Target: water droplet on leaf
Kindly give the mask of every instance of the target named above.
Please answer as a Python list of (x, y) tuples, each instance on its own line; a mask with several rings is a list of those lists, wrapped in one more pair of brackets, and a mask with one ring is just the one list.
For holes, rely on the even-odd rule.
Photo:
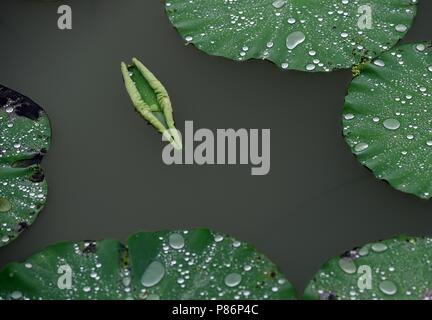
[(149, 264), (149, 265), (143, 274), (141, 278), (141, 282), (144, 287), (152, 287), (159, 283), (163, 278), (165, 274), (165, 268), (163, 264), (157, 261), (153, 261), (153, 262)]

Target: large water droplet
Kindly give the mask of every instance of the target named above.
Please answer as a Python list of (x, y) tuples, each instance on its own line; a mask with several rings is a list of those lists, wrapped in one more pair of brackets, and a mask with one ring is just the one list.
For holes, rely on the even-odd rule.
[(20, 291), (14, 291), (13, 293), (12, 291), (11, 298), (15, 300), (21, 299), (23, 295), (22, 294)]
[(224, 281), (226, 286), (230, 287), (234, 287), (240, 284), (242, 279), (241, 275), (237, 273), (232, 273), (226, 276)]
[(386, 244), (382, 243), (376, 243), (374, 244), (373, 244), (371, 248), (372, 248), (372, 250), (378, 253), (380, 253), (386, 251), (388, 248)]
[(426, 48), (427, 47), (423, 44), (417, 44), (416, 47), (417, 50), (421, 52), (423, 52)]
[(161, 281), (165, 274), (165, 268), (163, 264), (157, 261), (153, 261), (147, 268), (143, 274), (141, 278), (141, 282), (143, 286), (148, 287), (152, 287), (159, 283)]
[(305, 36), (303, 32), (299, 31), (295, 31), (288, 36), (286, 40), (286, 45), (288, 49), (292, 50), (296, 48), (297, 46), (305, 41)]
[(355, 273), (357, 269), (355, 264), (353, 260), (349, 258), (344, 257), (339, 260), (339, 267), (346, 273), (350, 274), (354, 274)]
[(359, 251), (359, 255), (363, 257), (368, 255), (369, 254), (369, 250), (368, 247), (364, 246), (366, 247), (361, 248)]
[(129, 277), (125, 277), (122, 279), (122, 283), (125, 287), (129, 287), (131, 283), (131, 278)]
[(5, 198), (1, 197), (0, 198), (0, 212), (8, 212), (11, 208), (11, 204), (9, 200)]
[(385, 62), (383, 60), (377, 59), (373, 61), (375, 62), (374, 63), (376, 66), (383, 67), (385, 66)]
[(395, 284), (391, 281), (389, 280), (385, 280), (380, 283), (379, 287), (382, 292), (387, 295), (395, 295), (397, 292), (397, 288)]
[(185, 243), (184, 239), (182, 235), (175, 233), (177, 234), (171, 234), (169, 238), (169, 244), (172, 248), (177, 249), (181, 249), (184, 247)]
[(215, 242), (220, 242), (224, 240), (224, 237), (220, 235), (215, 235), (214, 240), (215, 238)]
[(401, 32), (406, 32), (408, 28), (406, 28), (408, 27), (402, 24), (399, 24), (395, 27), (396, 31)]
[(312, 71), (315, 70), (316, 66), (313, 64), (309, 64), (306, 66), (306, 70), (308, 71)]
[(396, 130), (400, 128), (400, 122), (396, 119), (386, 119), (383, 123), (384, 127), (390, 130)]

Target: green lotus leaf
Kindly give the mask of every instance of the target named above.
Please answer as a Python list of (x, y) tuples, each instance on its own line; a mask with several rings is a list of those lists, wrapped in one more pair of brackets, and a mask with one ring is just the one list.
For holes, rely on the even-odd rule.
[(134, 105), (137, 112), (165, 137), (165, 140), (170, 142), (175, 149), (182, 150), (182, 142), (175, 125), (173, 114), (173, 110), (169, 96), (167, 91), (161, 82), (137, 59), (133, 58), (132, 64), (128, 66), (124, 63), (121, 64), (122, 73), (127, 91)]
[(113, 240), (62, 243), (52, 246), (22, 263), (11, 263), (0, 272), (0, 299), (71, 299), (75, 300), (100, 299), (126, 299), (149, 300), (156, 299), (169, 300), (174, 299), (203, 300), (214, 299), (223, 300), (242, 299), (295, 299), (295, 293), (292, 287), (274, 264), (248, 244), (236, 240), (228, 236), (218, 234), (206, 229), (197, 229), (186, 231), (168, 231), (139, 233), (130, 237), (127, 246)]
[(396, 238), (366, 245), (360, 248), (356, 248), (328, 261), (316, 275), (305, 290), (305, 299), (310, 300), (320, 299), (325, 300), (432, 300), (432, 238), (418, 238), (403, 236)]
[(371, 63), (363, 65), (360, 69), (360, 75), (354, 78), (349, 88), (345, 103), (343, 114), (343, 127), (345, 139), (360, 162), (371, 170), (380, 179), (387, 180), (395, 189), (429, 199), (432, 195), (432, 50), (430, 42), (401, 45), (382, 55)]
[(412, 24), (417, 8), (417, 0), (339, 0), (335, 1), (285, 0), (235, 0), (231, 1), (199, 0), (166, 0), (166, 10), (171, 22), (186, 42), (191, 43), (206, 53), (239, 61), (254, 59), (265, 59), (273, 62), (282, 69), (291, 69), (305, 71), (329, 71), (340, 68), (348, 68), (362, 61), (370, 59), (387, 50), (397, 43), (406, 33)]
[(0, 85), (0, 247), (12, 241), (24, 230), (34, 222), (45, 203), (47, 195), (47, 185), (40, 164), (50, 145), (51, 133), (50, 123), (46, 114), (37, 104), (28, 98), (10, 89)]

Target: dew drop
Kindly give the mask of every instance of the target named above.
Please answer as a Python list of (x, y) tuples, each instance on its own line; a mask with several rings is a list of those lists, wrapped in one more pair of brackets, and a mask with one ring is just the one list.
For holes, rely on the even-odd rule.
[(294, 18), (289, 18), (288, 21), (289, 24), (293, 24), (296, 23), (296, 19)]
[(223, 239), (223, 236), (219, 235), (215, 235), (214, 240), (216, 241), (214, 242), (219, 242), (223, 241), (224, 237)]
[(153, 261), (147, 268), (144, 272), (141, 278), (141, 282), (144, 287), (152, 287), (158, 284), (163, 278), (165, 274), (165, 268), (163, 264), (157, 261)]
[(272, 3), (273, 7), (274, 7), (278, 9), (279, 9), (285, 6), (287, 2), (286, 0), (276, 0)]
[(417, 44), (416, 47), (417, 50), (421, 52), (423, 52), (426, 48), (427, 47), (423, 44)]
[(432, 66), (429, 66), (428, 69), (428, 71), (432, 72)]
[(237, 273), (232, 273), (228, 275), (227, 275), (224, 280), (226, 286), (230, 287), (234, 287), (240, 284), (242, 279), (241, 275)]
[(408, 28), (406, 28), (408, 27), (402, 24), (399, 24), (395, 27), (396, 31), (401, 32), (406, 32)]
[(181, 249), (184, 247), (185, 243), (184, 239), (182, 235), (175, 233), (177, 234), (171, 234), (169, 238), (169, 244), (172, 248), (177, 249)]
[(193, 41), (193, 37), (192, 36), (188, 36), (184, 39), (188, 42), (189, 42)]
[(427, 146), (432, 146), (432, 140), (430, 140), (426, 142)]
[(315, 70), (316, 66), (313, 64), (309, 64), (306, 66), (306, 70), (308, 71), (312, 71)]
[(353, 274), (355, 273), (357, 269), (355, 264), (353, 260), (349, 258), (341, 258), (339, 261), (339, 266), (345, 273), (349, 274)]
[(374, 63), (376, 66), (383, 67), (385, 66), (385, 62), (383, 60), (377, 59), (373, 61), (375, 62)]
[(369, 254), (369, 250), (368, 247), (364, 247), (359, 250), (359, 255), (363, 257), (368, 255)]
[(384, 127), (387, 129), (392, 130), (396, 130), (400, 128), (400, 122), (396, 119), (386, 119), (383, 123)]
[(369, 145), (366, 143), (361, 143), (363, 142), (356, 144), (356, 147), (355, 145), (354, 150), (357, 152), (361, 152), (366, 150), (367, 148), (368, 150)]
[(289, 50), (292, 50), (296, 48), (297, 46), (305, 41), (305, 36), (303, 32), (299, 31), (295, 31), (288, 36), (286, 40), (286, 45)]
[(22, 298), (22, 293), (19, 291), (14, 291), (13, 293), (12, 291), (11, 297), (12, 299), (17, 300)]
[(397, 288), (395, 284), (391, 281), (389, 280), (385, 280), (380, 283), (379, 287), (382, 292), (387, 295), (395, 295), (397, 292)]
[(289, 65), (288, 63), (282, 63), (281, 67), (283, 68), (281, 69), (288, 69)]
[(345, 114), (344, 117), (346, 120), (351, 120), (355, 118), (354, 114), (348, 113), (349, 114)]

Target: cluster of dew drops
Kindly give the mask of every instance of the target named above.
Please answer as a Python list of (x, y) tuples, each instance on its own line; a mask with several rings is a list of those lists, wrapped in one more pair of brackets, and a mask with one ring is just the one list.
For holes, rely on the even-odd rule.
[[(246, 263), (233, 273), (233, 266), (229, 259), (231, 251), (222, 257), (220, 247), (229, 244), (233, 250), (241, 248), (244, 244), (236, 240), (217, 234), (213, 234), (214, 240), (205, 252), (202, 257), (198, 257), (193, 253), (187, 252), (186, 247), (185, 237), (190, 231), (178, 231), (158, 239), (162, 242), (162, 252), (150, 263), (139, 277), (141, 286), (138, 290), (138, 299), (145, 300), (158, 300), (168, 293), (160, 292), (158, 286), (166, 277), (175, 278), (179, 290), (174, 289), (173, 294), (180, 290), (182, 296), (177, 298), (186, 299), (196, 298), (197, 293), (201, 299), (212, 300), (222, 299), (234, 293), (234, 299), (259, 298), (249, 290), (255, 290), (258, 284), (244, 284), (244, 273), (261, 271), (260, 266), (252, 257), (250, 263)], [(91, 263), (87, 260), (86, 266), (79, 267), (80, 285), (83, 294), (87, 295), (89, 299), (95, 298), (99, 292), (111, 293), (115, 292), (117, 296), (127, 299), (134, 299), (132, 284), (132, 277), (130, 268), (126, 266), (120, 269), (121, 288), (103, 287), (99, 270), (103, 267), (95, 251), (91, 257)], [(287, 281), (280, 275), (274, 279), (269, 279), (268, 290), (263, 290), (262, 299), (269, 299), (273, 293), (277, 293)], [(81, 244), (73, 244), (74, 254), (81, 256), (87, 250), (98, 245), (94, 242), (84, 242), (84, 251)], [(28, 299), (21, 291), (14, 291), (6, 298), (17, 299)], [(191, 274), (192, 267), (199, 265), (200, 272)], [(59, 259), (58, 265), (67, 264), (65, 260)], [(69, 297), (72, 298), (77, 288), (73, 288)], [(26, 268), (31, 269), (34, 267), (29, 263), (25, 263)], [(216, 259), (224, 261), (216, 263)], [(40, 276), (39, 281), (45, 281)], [(260, 259), (261, 263), (266, 262)]]
[[(14, 198), (14, 207), (18, 207), (30, 212), (34, 212), (36, 208), (35, 202), (39, 203), (43, 203), (46, 199), (43, 188), (42, 183), (33, 183), (27, 182), (23, 183), (23, 179), (20, 177), (5, 179), (0, 179), (0, 221), (2, 221), (0, 226), (2, 233), (7, 233), (0, 238), (1, 244), (6, 244), (12, 240), (8, 234), (15, 233), (14, 229), (24, 219), (18, 215), (13, 215), (18, 210), (12, 210), (12, 202), (9, 198)], [(14, 113), (15, 108), (19, 106), (22, 98), (15, 100), (7, 99), (6, 105), (0, 106), (0, 158), (13, 155), (14, 156), (26, 151), (22, 141), (29, 141), (29, 137), (36, 142), (38, 133), (41, 128), (39, 122), (34, 122), (32, 127), (27, 132), (13, 131), (15, 118)], [(12, 142), (9, 138), (13, 137)], [(8, 194), (7, 198), (3, 195)], [(5, 214), (8, 214), (5, 220)]]
[[(362, 294), (367, 294), (375, 285), (384, 296), (392, 297), (400, 293), (402, 283), (398, 285), (398, 283), (391, 278), (400, 278), (397, 268), (391, 264), (394, 261), (390, 261), (390, 265), (384, 266), (371, 267), (373, 274), (371, 289), (359, 289), (357, 281), (345, 292), (334, 293), (323, 289), (319, 289), (318, 293), (322, 299), (327, 299), (333, 295), (345, 300), (347, 299), (354, 300), (360, 299)], [(354, 277), (358, 279), (358, 272), (359, 267), (356, 262), (357, 259), (364, 258), (371, 254), (378, 256), (385, 253), (389, 250), (392, 250), (389, 245), (382, 242), (378, 242), (370, 245), (367, 245), (362, 248), (350, 251), (341, 257), (338, 262), (338, 266), (343, 273)], [(424, 300), (432, 300), (432, 287), (428, 288), (421, 288), (414, 285), (407, 285), (403, 294), (409, 297), (423, 297)], [(335, 271), (326, 272), (322, 271), (319, 275), (324, 284), (331, 280), (332, 277), (337, 277)], [(378, 300), (382, 297), (372, 289), (371, 294), (373, 300)], [(424, 243), (428, 248), (432, 243), (432, 238), (427, 238)], [(430, 258), (426, 257), (426, 264), (431, 267), (432, 264)], [(414, 253), (416, 250), (416, 246), (412, 245), (409, 250)], [(402, 269), (401, 273), (405, 273)]]
[[(236, 14), (231, 14), (231, 24), (237, 26), (236, 31), (246, 32), (247, 27), (257, 25), (257, 20), (264, 21), (268, 18), (264, 15), (265, 10), (258, 12), (259, 17), (255, 18), (250, 18), (246, 17), (245, 11), (241, 10)], [(339, 46), (344, 42), (349, 41), (349, 45), (357, 50), (366, 54), (366, 49), (363, 45), (348, 39), (364, 35), (364, 31), (359, 29), (356, 25), (340, 32), (340, 38), (342, 42), (338, 41), (332, 43), (333, 46)], [(350, 14), (339, 5), (346, 6), (352, 4), (353, 9), (359, 7), (360, 3), (355, 0), (340, 0), (340, 4), (334, 4), (335, 9), (327, 12), (328, 17), (333, 21), (338, 21), (337, 15), (346, 18)], [(290, 33), (286, 38), (286, 48), (288, 53), (293, 53), (295, 49), (307, 40), (306, 35), (301, 30), (297, 30)], [(307, 54), (311, 61), (304, 66), (304, 70), (311, 72), (317, 69), (318, 67), (327, 72), (332, 70), (322, 62), (318, 57), (318, 53), (323, 50), (316, 49), (308, 50)], [(276, 17), (281, 17), (283, 13), (282, 9), (286, 7), (291, 2), (288, 0), (269, 0), (269, 4), (274, 8)], [(275, 46), (274, 41), (268, 41), (262, 51), (261, 58), (266, 59), (270, 58), (271, 51)], [(250, 50), (249, 45), (241, 45), (237, 59), (241, 61), (247, 58)], [(293, 26), (297, 24), (303, 25), (307, 22), (306, 18), (296, 18), (291, 16), (286, 19), (287, 24)], [(389, 25), (398, 32), (402, 34), (406, 32), (408, 28), (405, 24)], [(283, 69), (290, 68), (289, 57), (279, 66)], [(210, 30), (227, 31), (225, 27), (218, 27), (211, 25)], [(325, 20), (324, 16), (316, 15), (314, 17), (320, 24)], [(191, 35), (186, 35), (185, 40), (188, 43), (194, 42), (194, 37)], [(386, 44), (378, 44), (383, 51), (390, 49)], [(234, 4), (237, 0), (225, 0), (225, 3), (229, 5)], [(417, 4), (419, 0), (406, 0), (413, 4)], [(409, 8), (405, 10), (407, 14), (412, 14), (413, 10)], [(173, 6), (171, 2), (166, 3), (167, 8)], [(201, 32), (200, 37), (206, 36), (207, 32)], [(195, 0), (188, 0), (188, 4), (193, 4)], [(302, 12), (296, 11), (299, 17)], [(359, 18), (360, 14), (356, 12), (356, 17)], [(276, 26), (275, 29), (280, 29), (280, 26)], [(212, 39), (211, 44), (216, 43)], [(329, 51), (326, 47), (324, 51)], [(231, 27), (227, 30), (233, 30)], [(254, 38), (259, 35), (253, 35)], [(194, 12), (198, 12), (195, 8)]]

